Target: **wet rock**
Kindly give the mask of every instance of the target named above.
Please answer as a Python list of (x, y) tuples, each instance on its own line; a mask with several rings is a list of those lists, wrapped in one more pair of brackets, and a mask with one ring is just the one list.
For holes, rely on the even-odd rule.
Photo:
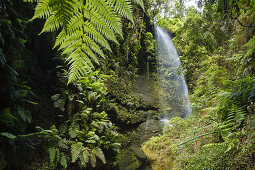
[(147, 157), (141, 148), (142, 143), (143, 143), (153, 136), (160, 134), (158, 133), (162, 131), (162, 126), (160, 123), (160, 121), (152, 118), (148, 119), (142, 123), (135, 129), (131, 132), (124, 135), (125, 137), (123, 140), (127, 142), (126, 145), (123, 146), (121, 156), (119, 162), (119, 169), (122, 170), (133, 170), (137, 169), (142, 170), (148, 170), (152, 169), (149, 161)]

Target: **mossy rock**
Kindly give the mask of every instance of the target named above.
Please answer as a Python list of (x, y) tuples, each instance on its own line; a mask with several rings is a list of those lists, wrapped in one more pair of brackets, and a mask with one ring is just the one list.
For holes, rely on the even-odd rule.
[(143, 170), (141, 169), (151, 170), (151, 167), (149, 162), (146, 156), (142, 150), (137, 144), (133, 144), (132, 146), (124, 150), (123, 151), (120, 158), (119, 163), (119, 169), (124, 170), (137, 170), (135, 169)]

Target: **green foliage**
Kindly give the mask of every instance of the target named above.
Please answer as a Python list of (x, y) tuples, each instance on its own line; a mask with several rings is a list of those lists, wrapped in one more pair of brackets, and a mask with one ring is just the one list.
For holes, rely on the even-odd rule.
[(71, 145), (71, 152), (72, 162), (76, 162), (76, 161), (81, 154), (81, 153), (84, 148), (82, 143), (80, 142), (78, 142)]
[(63, 129), (63, 126), (67, 126), (69, 130), (67, 131), (57, 130), (54, 125), (51, 130), (45, 130), (41, 129), (40, 135), (42, 138), (46, 138), (48, 142), (44, 144), (48, 148), (50, 167), (52, 168), (57, 167), (58, 164), (65, 168), (71, 163), (77, 163), (82, 167), (87, 167), (90, 159), (91, 166), (96, 168), (96, 157), (98, 157), (105, 165), (106, 161), (105, 155), (101, 148), (103, 148), (107, 151), (112, 149), (117, 152), (116, 144), (114, 141), (116, 137), (116, 133), (113, 131), (114, 127), (107, 118), (107, 114), (103, 112), (101, 113), (92, 113), (87, 109), (81, 113), (74, 115), (76, 118), (70, 125), (69, 120), (59, 129)]
[(2, 103), (0, 109), (0, 118), (1, 116), (0, 126), (1, 132), (6, 133), (11, 133), (17, 135), (24, 132), (27, 124), (32, 122), (32, 116), (28, 108), (28, 104), (37, 104), (33, 101), (35, 98), (35, 96), (28, 84), (24, 79), (24, 75), (22, 75), (25, 70), (25, 65), (24, 67), (25, 59), (27, 54), (24, 48), (24, 44), (26, 40), (26, 35), (24, 31), (26, 27), (27, 20), (25, 19), (25, 15), (21, 14), (19, 10), (24, 7), (23, 1), (18, 1), (14, 3), (10, 1), (3, 0), (1, 3), (0, 8), (4, 10), (1, 11), (0, 32), (0, 88), (0, 94)]
[(249, 57), (253, 55), (255, 50), (255, 46), (254, 48), (255, 42), (255, 36), (253, 36), (253, 39), (252, 37), (246, 45), (248, 48), (249, 49), (246, 54), (246, 57)]
[(6, 132), (2, 132), (1, 134), (0, 132), (0, 135), (9, 139), (13, 140), (17, 137), (16, 136), (10, 133)]
[[(185, 120), (180, 118), (174, 118), (170, 119), (170, 125), (165, 127), (162, 135), (152, 138), (142, 146), (145, 153), (146, 153), (155, 169), (167, 169), (161, 167), (169, 167), (174, 166), (173, 169), (223, 169), (254, 169), (254, 164), (248, 155), (254, 154), (254, 148), (247, 144), (253, 140), (251, 136), (252, 130), (248, 127), (253, 126), (251, 119), (254, 113), (254, 61), (252, 58), (254, 54), (254, 7), (250, 1), (203, 1), (199, 1), (203, 7), (203, 13), (192, 7), (185, 10), (185, 16), (178, 15), (167, 18), (163, 16), (157, 18), (157, 24), (165, 28), (174, 36), (173, 40), (178, 50), (189, 88), (191, 96), (193, 115)], [(218, 133), (211, 136), (203, 137), (203, 146), (201, 143), (201, 139), (186, 143), (184, 149), (183, 145), (178, 148), (177, 145), (192, 138), (215, 130)], [(161, 160), (169, 160), (164, 162)]]
[[(100, 49), (103, 47), (110, 51), (111, 51), (109, 44), (106, 40), (107, 39), (117, 43), (115, 33), (123, 37), (121, 28), (122, 28), (119, 16), (118, 15), (126, 17), (133, 22), (132, 15), (132, 7), (130, 1), (126, 0), (109, 0), (105, 1), (101, 0), (97, 1), (93, 0), (86, 1), (80, 0), (75, 0), (71, 1), (65, 0), (58, 1), (54, 0), (38, 0), (33, 19), (40, 18), (44, 18), (46, 21), (42, 32), (51, 32), (61, 30), (57, 37), (54, 47), (59, 46), (59, 50), (61, 50), (63, 56), (67, 56), (66, 60), (69, 64), (68, 79), (68, 83), (72, 82), (85, 75), (86, 75), (87, 71), (94, 67), (92, 63), (99, 64), (99, 60), (97, 56), (98, 55), (103, 58), (105, 58), (103, 51)], [(137, 3), (143, 7), (143, 0), (133, 0)]]
[[(56, 94), (51, 97), (54, 101), (54, 107), (61, 109), (60, 110), (64, 112), (65, 110), (65, 98), (61, 98), (61, 95), (60, 94)], [(70, 98), (71, 100), (71, 97)]]
[(150, 56), (148, 57), (152, 56), (155, 56), (155, 49), (154, 42), (155, 44), (152, 33), (150, 32), (146, 32), (145, 35), (144, 43), (146, 47), (146, 51), (145, 52), (149, 53)]
[(225, 168), (230, 166), (229, 163), (226, 158), (230, 155), (226, 153), (225, 154), (226, 147), (227, 149), (226, 144), (222, 143), (224, 144), (210, 144), (204, 145), (200, 151), (197, 154), (189, 156), (188, 159), (184, 157), (180, 157), (180, 160), (182, 163), (180, 168), (183, 169), (221, 169), (222, 167), (226, 167)]
[[(45, 146), (49, 155), (49, 166), (52, 170), (60, 165), (65, 168), (69, 167), (72, 163), (80, 166), (80, 168), (93, 167), (98, 167), (97, 158), (99, 158), (104, 165), (106, 162), (105, 152), (111, 152), (115, 154), (118, 153), (119, 145), (115, 142), (117, 134), (114, 126), (110, 121), (107, 114), (103, 111), (101, 111), (104, 107), (107, 91), (104, 82), (110, 77), (100, 73), (97, 71), (87, 72), (85, 76), (80, 78), (76, 84), (69, 85), (69, 89), (63, 86), (63, 87), (59, 94), (53, 95), (54, 105), (59, 108), (64, 112), (68, 114), (68, 119), (63, 123), (57, 129), (55, 125), (51, 127), (51, 130), (46, 130), (40, 129), (40, 133), (39, 136), (46, 139)], [(63, 104), (59, 106), (59, 101), (63, 102)]]
[[(31, 90), (30, 83), (26, 82), (27, 69), (31, 66), (25, 66), (29, 58), (28, 52), (25, 46), (27, 38), (26, 26), (28, 21), (26, 18), (27, 12), (24, 12), (27, 8), (21, 0), (18, 0), (14, 2), (7, 0), (2, 0), (0, 4), (1, 11), (0, 30), (0, 94), (1, 98), (0, 111), (0, 141), (1, 145), (0, 162), (0, 168), (15, 169), (18, 156), (17, 148), (23, 151), (22, 143), (25, 139), (20, 138), (19, 136), (26, 133), (26, 128), (32, 121), (32, 115), (30, 111), (31, 104), (35, 104), (35, 96)], [(32, 147), (30, 142), (26, 144), (27, 148)], [(19, 160), (21, 164), (24, 163)]]
[(31, 122), (31, 118), (32, 120), (31, 113), (30, 112), (21, 107), (19, 107), (17, 108), (18, 112), (18, 113), (24, 122), (32, 123)]

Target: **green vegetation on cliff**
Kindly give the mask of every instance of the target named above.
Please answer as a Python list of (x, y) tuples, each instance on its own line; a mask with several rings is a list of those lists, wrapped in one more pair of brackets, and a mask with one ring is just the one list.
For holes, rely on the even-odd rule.
[[(152, 165), (154, 169), (165, 169), (168, 167), (175, 169), (254, 169), (254, 156), (255, 152), (254, 143), (255, 139), (254, 128), (255, 119), (254, 114), (254, 89), (255, 85), (254, 78), (254, 38), (255, 32), (254, 3), (251, 1), (205, 1), (200, 4), (200, 10), (193, 7), (183, 9), (183, 15), (172, 15), (172, 17), (158, 17), (157, 22), (174, 36), (173, 40), (179, 52), (186, 78), (190, 91), (190, 95), (193, 113), (190, 117), (183, 119), (176, 117), (169, 120), (170, 125), (165, 127), (162, 135), (152, 138), (143, 145), (143, 149), (151, 161)], [(203, 134), (211, 133), (215, 133), (189, 141), (191, 139)]]

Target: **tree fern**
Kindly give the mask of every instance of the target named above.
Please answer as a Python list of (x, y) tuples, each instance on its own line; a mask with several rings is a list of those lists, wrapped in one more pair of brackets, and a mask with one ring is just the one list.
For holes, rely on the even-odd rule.
[[(58, 46), (61, 51), (63, 56), (67, 56), (66, 60), (69, 66), (69, 76), (68, 83), (72, 82), (76, 80), (87, 73), (87, 70), (92, 69), (94, 64), (99, 64), (98, 56), (105, 58), (102, 47), (110, 51), (111, 51), (110, 45), (106, 39), (117, 43), (116, 33), (122, 37), (122, 27), (119, 15), (127, 18), (133, 22), (132, 15), (132, 6), (130, 0), (53, 0), (25, 0), (28, 2), (37, 2), (37, 5), (35, 9), (35, 13), (32, 19), (33, 20), (37, 18), (42, 18), (47, 19), (41, 33), (46, 32), (51, 32), (60, 30), (55, 43), (54, 48)], [(143, 8), (143, 0), (132, 0)]]

